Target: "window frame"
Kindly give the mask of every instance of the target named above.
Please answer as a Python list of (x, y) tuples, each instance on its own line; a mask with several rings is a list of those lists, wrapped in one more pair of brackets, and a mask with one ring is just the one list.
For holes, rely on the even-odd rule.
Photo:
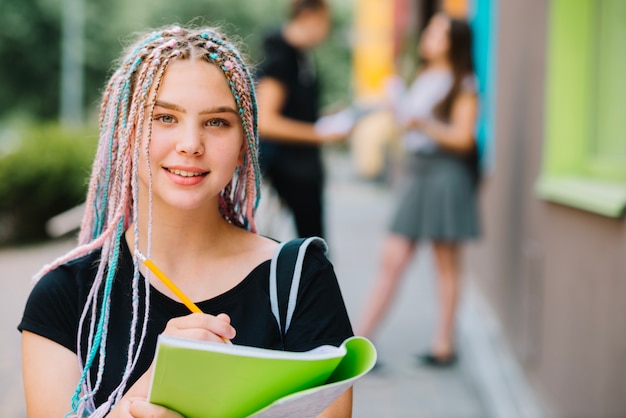
[(611, 217), (623, 217), (626, 204), (626, 161), (621, 164), (597, 157), (593, 152), (594, 116), (592, 109), (595, 97), (594, 87), (595, 59), (594, 47), (596, 38), (597, 10), (593, 0), (577, 0), (575, 6), (571, 0), (553, 0), (550, 4), (548, 30), (544, 139), (543, 168), (535, 187), (536, 194), (542, 199), (570, 206)]

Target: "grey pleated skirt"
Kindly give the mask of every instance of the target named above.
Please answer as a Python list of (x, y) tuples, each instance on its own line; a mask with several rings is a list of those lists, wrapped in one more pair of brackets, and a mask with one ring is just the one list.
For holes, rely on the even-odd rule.
[(453, 154), (442, 151), (438, 151), (432, 154), (414, 154), (407, 156), (404, 169), (404, 176), (400, 190), (400, 196), (390, 228), (391, 232), (413, 240), (456, 241), (470, 240), (479, 237), (480, 231), (476, 192), (469, 167), (463, 159)]

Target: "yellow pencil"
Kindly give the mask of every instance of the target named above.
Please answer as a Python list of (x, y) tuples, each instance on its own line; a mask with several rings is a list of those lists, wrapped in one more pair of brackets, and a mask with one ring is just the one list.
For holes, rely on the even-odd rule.
[[(204, 312), (172, 282), (153, 262), (142, 254), (138, 253), (138, 258), (165, 284), (182, 302), (191, 312), (196, 313), (202, 313)], [(228, 344), (232, 344), (232, 342), (224, 337), (220, 336), (223, 341)]]

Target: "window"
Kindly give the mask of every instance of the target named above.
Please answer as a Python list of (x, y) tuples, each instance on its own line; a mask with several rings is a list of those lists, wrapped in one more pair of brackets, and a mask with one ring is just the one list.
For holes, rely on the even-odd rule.
[(548, 33), (549, 37), (546, 80), (545, 135), (543, 171), (536, 185), (537, 194), (544, 199), (613, 217), (623, 216), (626, 203), (626, 79), (624, 75), (626, 68), (626, 3), (622, 0), (576, 0), (553, 0), (551, 4)]

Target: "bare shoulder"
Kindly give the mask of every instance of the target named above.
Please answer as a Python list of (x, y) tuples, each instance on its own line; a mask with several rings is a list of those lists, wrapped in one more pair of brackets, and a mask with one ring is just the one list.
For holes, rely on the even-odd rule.
[(267, 259), (271, 258), (274, 253), (279, 246), (278, 242), (263, 236), (256, 234), (252, 233), (251, 241), (251, 245), (254, 251)]
[(258, 264), (271, 258), (278, 247), (279, 243), (273, 240), (249, 231), (241, 231), (243, 232), (238, 238), (237, 248), (238, 257), (250, 261), (254, 264)]

